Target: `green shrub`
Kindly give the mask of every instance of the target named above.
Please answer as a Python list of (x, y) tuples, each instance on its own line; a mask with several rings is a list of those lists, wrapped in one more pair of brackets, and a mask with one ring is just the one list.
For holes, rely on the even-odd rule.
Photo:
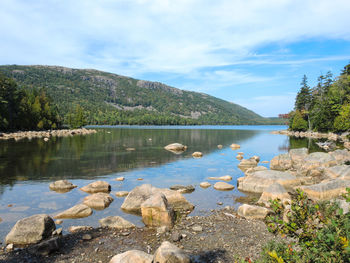
[(297, 131), (306, 131), (308, 128), (308, 124), (306, 120), (304, 120), (302, 115), (300, 111), (296, 111), (294, 117), (293, 116), (293, 121), (291, 126), (292, 130)]

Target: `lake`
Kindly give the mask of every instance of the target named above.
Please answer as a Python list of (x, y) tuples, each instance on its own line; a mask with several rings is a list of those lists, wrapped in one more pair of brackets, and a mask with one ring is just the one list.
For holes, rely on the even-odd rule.
[[(278, 154), (287, 152), (289, 148), (307, 147), (312, 151), (319, 150), (312, 140), (291, 138), (283, 135), (269, 134), (274, 130), (287, 129), (283, 126), (164, 126), (94, 127), (99, 132), (91, 135), (60, 138), (51, 138), (47, 143), (42, 139), (0, 141), (0, 216), (2, 220), (0, 224), (0, 240), (3, 240), (17, 220), (34, 214), (45, 213), (52, 216), (81, 202), (87, 194), (78, 189), (96, 180), (103, 180), (111, 183), (114, 202), (103, 211), (95, 211), (90, 217), (79, 219), (66, 219), (62, 225), (64, 230), (73, 225), (85, 225), (98, 226), (98, 220), (111, 215), (119, 215), (139, 226), (143, 225), (140, 217), (124, 213), (119, 209), (124, 199), (115, 196), (115, 192), (123, 190), (128, 191), (141, 184), (149, 183), (157, 187), (169, 187), (176, 184), (196, 186), (193, 193), (184, 195), (196, 208), (190, 215), (200, 215), (217, 208), (228, 206), (238, 207), (240, 203), (236, 199), (246, 195), (236, 189), (226, 192), (221, 192), (212, 188), (202, 189), (198, 184), (211, 176), (231, 175), (233, 179), (230, 183), (236, 185), (237, 179), (245, 174), (236, 166), (240, 163), (236, 158), (237, 152), (243, 152), (245, 159), (257, 154), (263, 160), (269, 161)], [(62, 179), (67, 179), (79, 187), (67, 193), (57, 193), (49, 190), (49, 183)], [(178, 142), (188, 146), (188, 150), (181, 154), (175, 154), (166, 150), (162, 147), (174, 142)], [(196, 159), (191, 156), (194, 151), (202, 151), (203, 158)], [(233, 151), (229, 146), (233, 143), (241, 144), (241, 148)], [(118, 182), (113, 179), (124, 175), (126, 181)], [(217, 149), (219, 144), (223, 145), (223, 149)], [(217, 202), (223, 202), (221, 207)], [(136, 180), (143, 177), (142, 181)], [(259, 164), (266, 166), (270, 164)]]

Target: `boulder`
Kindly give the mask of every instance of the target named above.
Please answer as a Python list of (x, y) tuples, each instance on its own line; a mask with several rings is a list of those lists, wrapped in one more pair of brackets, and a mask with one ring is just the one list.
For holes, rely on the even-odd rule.
[(141, 211), (142, 219), (145, 225), (153, 227), (164, 226), (172, 227), (174, 223), (174, 213), (171, 207), (169, 207), (168, 202), (164, 194), (160, 193), (156, 193), (149, 198), (141, 204)]
[(247, 219), (265, 219), (265, 218), (270, 212), (270, 210), (266, 208), (258, 206), (252, 205), (244, 204), (239, 207), (237, 212), (239, 216), (243, 217)]
[(228, 191), (234, 189), (234, 186), (225, 182), (219, 182), (215, 183), (213, 187), (215, 188), (213, 189), (224, 191)]
[(69, 191), (77, 187), (78, 186), (74, 185), (70, 182), (66, 180), (59, 180), (50, 184), (49, 187), (52, 190), (57, 192), (64, 193)]
[(146, 253), (142, 251), (136, 250), (131, 250), (120, 254), (113, 256), (109, 263), (152, 263), (153, 257), (153, 256)]
[(200, 185), (200, 187), (205, 188), (207, 188), (211, 186), (212, 185), (208, 182), (201, 182)]
[(315, 152), (310, 154), (304, 159), (304, 163), (301, 168), (303, 169), (301, 170), (311, 170), (315, 168), (321, 167), (325, 167), (325, 168), (337, 165), (337, 161), (336, 160), (331, 154), (322, 152)]
[(119, 191), (114, 194), (118, 197), (124, 197), (128, 195), (130, 193), (127, 191)]
[(219, 145), (221, 144), (217, 145), (218, 150), (219, 149), (222, 149), (223, 147), (223, 145)]
[(94, 193), (103, 192), (107, 193), (111, 191), (111, 187), (110, 184), (104, 181), (98, 181), (91, 183), (88, 185), (81, 188), (80, 189), (85, 192), (90, 193)]
[(259, 203), (263, 204), (268, 207), (270, 206), (270, 200), (279, 199), (281, 200), (283, 204), (291, 203), (291, 198), (290, 196), (283, 186), (277, 183), (275, 183), (266, 188), (266, 189), (262, 194), (258, 202)]
[(66, 219), (82, 218), (90, 216), (93, 212), (91, 208), (88, 206), (84, 204), (78, 204), (58, 214), (53, 218), (58, 219)]
[(99, 220), (100, 225), (103, 227), (113, 228), (118, 229), (122, 229), (133, 228), (136, 226), (130, 222), (119, 216), (109, 216), (105, 218)]
[(303, 164), (304, 160), (308, 155), (308, 149), (306, 148), (299, 148), (297, 149), (292, 149), (289, 151), (289, 155), (292, 161), (292, 164), (293, 168), (297, 169)]
[(230, 145), (230, 148), (234, 150), (237, 149), (241, 148), (240, 147), (240, 145), (236, 144), (235, 145), (234, 143)]
[(330, 200), (338, 197), (345, 193), (346, 193), (346, 188), (350, 186), (350, 180), (335, 179), (333, 180), (325, 180), (318, 184), (308, 186), (304, 186), (300, 187), (307, 195), (310, 199), (317, 201), (322, 200)]
[(350, 150), (350, 142), (345, 142), (344, 145), (345, 148), (349, 150)]
[(173, 190), (177, 191), (181, 193), (191, 193), (196, 189), (191, 185), (186, 186), (182, 185), (174, 185), (169, 188), (172, 190)]
[(181, 153), (187, 150), (187, 146), (183, 145), (179, 143), (172, 143), (174, 144), (170, 144), (164, 147), (164, 149), (170, 151), (174, 153)]
[(238, 154), (236, 157), (237, 160), (242, 160), (244, 157), (243, 156)]
[(182, 194), (176, 191), (168, 189), (162, 189), (154, 187), (149, 184), (143, 184), (143, 185), (136, 187), (131, 191), (130, 191), (128, 195), (125, 199), (121, 207), (123, 211), (131, 213), (141, 214), (141, 204), (153, 195), (157, 193), (161, 193), (164, 194), (170, 206), (176, 211), (188, 211), (188, 210), (192, 211), (194, 208), (194, 206), (186, 200)]
[(161, 245), (155, 252), (153, 260), (153, 262), (158, 263), (189, 263), (191, 262), (190, 257), (181, 250), (181, 249), (167, 241), (164, 241)]
[(255, 172), (248, 176), (239, 178), (237, 181), (239, 191), (240, 190), (250, 192), (261, 193), (265, 191), (269, 186), (275, 183), (278, 183), (285, 187), (291, 187), (299, 185), (301, 182), (301, 180), (289, 172), (285, 172), (272, 170), (267, 170), (263, 171), (259, 171)]
[(194, 152), (193, 154), (192, 152), (192, 156), (195, 158), (201, 158), (203, 156), (202, 152)]
[(349, 151), (345, 149), (341, 150), (337, 149), (339, 150), (332, 151), (334, 152), (329, 152), (329, 154), (333, 156), (336, 160), (337, 164), (340, 165), (350, 161), (350, 153)]
[(241, 169), (244, 173), (247, 169), (252, 168), (257, 166), (257, 161), (254, 159), (244, 159), (239, 163), (238, 168)]
[(273, 170), (283, 171), (288, 170), (292, 168), (292, 160), (289, 154), (287, 153), (285, 154), (281, 154), (277, 156), (274, 157), (270, 162), (270, 169)]
[(350, 180), (350, 166), (348, 165), (338, 165), (328, 168), (327, 167), (324, 171), (324, 175), (328, 178), (332, 179), (341, 178), (346, 180)]
[(216, 177), (210, 177), (207, 179), (212, 180), (216, 180), (231, 181), (232, 179), (232, 177), (228, 175), (224, 175), (226, 176)]
[(98, 210), (102, 210), (109, 206), (111, 202), (113, 202), (114, 199), (108, 194), (99, 192), (85, 197), (83, 203), (91, 208)]
[(52, 218), (45, 214), (37, 214), (20, 220), (16, 223), (8, 234), (5, 239), (6, 243), (7, 244), (24, 245), (37, 243), (51, 236), (53, 232), (56, 228), (55, 224)]
[(255, 155), (253, 156), (249, 159), (254, 159), (258, 164), (260, 161), (260, 157)]

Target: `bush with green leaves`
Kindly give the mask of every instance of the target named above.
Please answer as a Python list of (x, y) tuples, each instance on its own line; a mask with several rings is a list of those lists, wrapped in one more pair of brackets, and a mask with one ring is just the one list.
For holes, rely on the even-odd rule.
[[(296, 241), (293, 243), (282, 243), (274, 242), (270, 243), (264, 248), (260, 262), (276, 262), (280, 263), (285, 262), (350, 262), (350, 248), (349, 244), (350, 238), (350, 213), (344, 215), (342, 209), (334, 202), (328, 202), (316, 203), (307, 198), (303, 191), (297, 190), (296, 196), (293, 196), (290, 208), (284, 208), (279, 199), (273, 200), (271, 204), (274, 214), (266, 218), (266, 222), (268, 227), (271, 232), (283, 234), (281, 235), (291, 237)], [(347, 188), (347, 194), (343, 197), (350, 203), (350, 188)]]

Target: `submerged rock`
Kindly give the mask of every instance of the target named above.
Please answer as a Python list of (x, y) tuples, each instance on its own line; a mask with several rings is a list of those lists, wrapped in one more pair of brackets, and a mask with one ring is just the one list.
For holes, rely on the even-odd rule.
[(179, 143), (172, 143), (174, 144), (170, 144), (164, 147), (164, 149), (165, 149), (172, 152), (177, 154), (180, 153), (181, 153), (187, 150), (187, 146), (183, 145)]
[(214, 184), (214, 189), (224, 191), (228, 191), (234, 189), (234, 186), (225, 182), (218, 182)]
[(234, 143), (230, 145), (230, 148), (234, 150), (237, 149), (241, 148), (240, 147), (240, 145), (236, 144), (235, 145)]
[(110, 184), (104, 181), (98, 181), (91, 183), (88, 185), (81, 188), (80, 189), (85, 192), (90, 193), (94, 193), (103, 192), (107, 193), (111, 191), (111, 187)]
[(78, 186), (74, 185), (70, 182), (66, 180), (59, 180), (54, 182), (49, 185), (49, 188), (54, 191), (64, 193), (69, 191), (77, 187)]
[(37, 214), (17, 221), (17, 222), (8, 234), (5, 239), (6, 244), (24, 245), (37, 243), (51, 236), (53, 232), (56, 228), (55, 224), (52, 218), (45, 214)]
[(203, 154), (202, 152), (196, 152), (192, 153), (192, 156), (196, 158), (200, 158), (204, 155)]
[(119, 191), (114, 194), (118, 197), (124, 197), (128, 195), (130, 193), (127, 191)]
[(216, 180), (231, 181), (232, 179), (232, 177), (228, 175), (224, 175), (226, 176), (216, 177), (210, 177), (207, 179), (212, 180)]
[(78, 204), (58, 214), (53, 218), (58, 219), (66, 219), (82, 218), (90, 216), (93, 212), (91, 208), (88, 206), (84, 204)]
[(173, 190), (177, 191), (181, 193), (191, 193), (196, 189), (191, 185), (186, 186), (182, 185), (174, 185), (169, 188), (172, 190)]
[(205, 188), (207, 188), (211, 186), (212, 185), (208, 182), (201, 182), (200, 185), (200, 187)]

